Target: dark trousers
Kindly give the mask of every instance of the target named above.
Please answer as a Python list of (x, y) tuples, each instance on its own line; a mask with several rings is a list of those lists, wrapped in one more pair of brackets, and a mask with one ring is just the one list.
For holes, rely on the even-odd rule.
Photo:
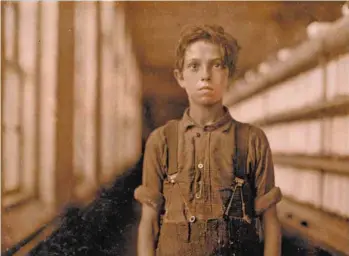
[[(249, 231), (238, 229), (233, 226), (233, 232), (229, 234), (229, 228), (232, 228), (231, 224), (223, 220), (210, 220), (206, 221), (197, 221), (193, 223), (163, 223), (161, 227), (156, 256), (209, 256), (213, 255), (220, 256), (249, 256), (247, 255), (259, 256), (263, 255), (261, 244), (257, 238), (257, 236), (246, 236)], [(232, 237), (234, 234), (239, 236), (239, 238)]]

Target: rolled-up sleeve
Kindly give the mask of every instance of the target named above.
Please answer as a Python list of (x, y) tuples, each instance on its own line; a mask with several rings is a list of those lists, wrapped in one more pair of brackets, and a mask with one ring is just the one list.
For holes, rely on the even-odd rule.
[(164, 177), (162, 164), (163, 155), (164, 141), (161, 135), (161, 129), (157, 129), (151, 133), (146, 143), (144, 155), (142, 175), (142, 185), (136, 188), (134, 195), (135, 199), (142, 203), (147, 204), (153, 208), (158, 211), (161, 207), (164, 201), (162, 193), (162, 186)]
[(264, 132), (259, 128), (253, 126), (250, 138), (250, 144), (252, 163), (254, 167), (255, 175), (256, 198), (255, 200), (255, 210), (257, 214), (262, 214), (266, 210), (272, 206), (276, 204), (281, 200), (282, 196), (281, 192), (279, 188), (275, 186), (275, 182), (274, 167), (272, 158), (272, 154), (268, 140)]

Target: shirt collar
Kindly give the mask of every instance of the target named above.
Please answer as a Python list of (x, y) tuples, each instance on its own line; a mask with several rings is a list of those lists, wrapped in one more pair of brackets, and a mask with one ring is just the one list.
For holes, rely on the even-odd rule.
[[(232, 124), (233, 119), (229, 112), (228, 108), (225, 106), (223, 106), (225, 114), (213, 124), (202, 127), (205, 131), (212, 131), (221, 128), (223, 132), (225, 132), (229, 130)], [(189, 112), (189, 108), (187, 108), (184, 112), (182, 119), (182, 125), (185, 131), (186, 131), (192, 127), (196, 126), (197, 127), (201, 127), (190, 117)]]

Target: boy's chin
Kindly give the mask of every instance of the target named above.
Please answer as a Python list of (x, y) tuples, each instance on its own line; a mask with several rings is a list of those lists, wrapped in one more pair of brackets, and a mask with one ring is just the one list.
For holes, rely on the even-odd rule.
[(221, 103), (221, 101), (214, 99), (206, 98), (203, 98), (196, 100), (195, 103), (200, 106), (207, 107), (209, 107), (219, 104), (220, 101)]

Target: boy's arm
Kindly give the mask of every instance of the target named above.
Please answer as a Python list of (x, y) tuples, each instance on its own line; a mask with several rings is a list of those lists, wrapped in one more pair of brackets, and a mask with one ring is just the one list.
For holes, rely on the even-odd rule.
[(281, 231), (276, 209), (276, 204), (280, 201), (282, 196), (279, 188), (275, 186), (275, 182), (274, 169), (271, 150), (266, 136), (261, 129), (257, 128), (255, 131), (253, 138), (253, 142), (255, 169), (256, 173), (255, 181), (257, 192), (257, 197), (255, 201), (255, 210), (262, 218), (264, 242), (264, 255), (273, 256), (277, 256), (281, 255)]
[(277, 256), (281, 255), (281, 238), (280, 224), (277, 215), (276, 206), (274, 205), (269, 208), (263, 213), (262, 219), (264, 234), (264, 255)]
[(146, 204), (143, 204), (142, 209), (142, 215), (138, 231), (138, 251), (137, 255), (142, 256), (154, 256), (155, 254), (155, 242), (157, 237), (158, 229), (159, 231), (158, 220), (158, 213), (151, 207)]
[(138, 256), (150, 256), (155, 255), (155, 242), (157, 238), (159, 229), (158, 221), (159, 217), (159, 213), (164, 201), (164, 198), (162, 194), (162, 184), (164, 176), (162, 168), (163, 142), (161, 135), (158, 129), (151, 133), (146, 143), (144, 156), (142, 178), (142, 185), (137, 188), (134, 193), (135, 199), (142, 204), (142, 214), (138, 232)]

